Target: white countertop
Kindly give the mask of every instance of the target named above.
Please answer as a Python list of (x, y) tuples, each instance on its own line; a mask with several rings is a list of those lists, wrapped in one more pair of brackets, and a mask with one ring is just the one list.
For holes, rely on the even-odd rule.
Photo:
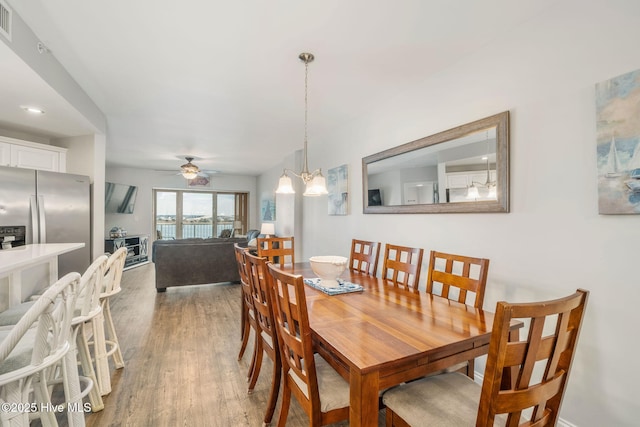
[(45, 261), (46, 259), (84, 247), (86, 243), (48, 243), (44, 244), (33, 244), (2, 250), (0, 250), (0, 275), (4, 274)]

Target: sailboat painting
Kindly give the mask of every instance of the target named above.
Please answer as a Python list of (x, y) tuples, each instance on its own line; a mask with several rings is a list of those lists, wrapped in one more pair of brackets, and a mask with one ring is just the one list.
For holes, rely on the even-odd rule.
[(597, 148), (598, 188), (599, 214), (640, 214), (640, 69), (596, 84)]

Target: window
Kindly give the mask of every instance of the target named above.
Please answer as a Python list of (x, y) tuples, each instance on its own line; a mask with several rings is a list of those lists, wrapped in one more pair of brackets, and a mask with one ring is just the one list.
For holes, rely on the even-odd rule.
[(239, 193), (169, 190), (154, 190), (155, 223), (156, 239), (205, 238), (240, 235), (245, 234), (248, 228), (248, 193)]

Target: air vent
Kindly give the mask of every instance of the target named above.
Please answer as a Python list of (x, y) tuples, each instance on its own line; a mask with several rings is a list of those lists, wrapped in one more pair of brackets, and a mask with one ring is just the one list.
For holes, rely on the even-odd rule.
[(8, 5), (4, 0), (0, 0), (0, 34), (7, 38), (7, 39), (11, 41), (12, 12)]

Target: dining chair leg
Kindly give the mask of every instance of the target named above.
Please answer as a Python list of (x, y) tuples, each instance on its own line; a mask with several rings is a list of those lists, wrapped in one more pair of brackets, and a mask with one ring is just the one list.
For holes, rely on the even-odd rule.
[(261, 339), (259, 338), (256, 340), (254, 352), (255, 358), (253, 365), (253, 368), (250, 373), (250, 377), (248, 389), (248, 393), (251, 394), (253, 391), (261, 370), (262, 362), (264, 353)]
[(259, 343), (259, 338), (256, 333), (255, 336), (253, 349), (250, 366), (247, 375), (247, 382), (250, 382), (253, 375), (254, 371), (256, 368), (257, 351), (257, 350)]
[[(240, 349), (238, 356), (238, 360), (241, 360), (243, 356), (247, 346), (251, 328), (249, 324), (248, 319), (245, 319), (245, 322), (243, 328), (244, 328), (242, 334), (242, 341)], [(248, 314), (244, 313), (246, 315), (242, 317), (248, 316)]]
[(283, 386), (283, 394), (282, 403), (281, 407), (277, 427), (286, 427), (286, 423), (288, 415), (291, 397), (291, 390), (290, 390), (286, 380), (285, 379)]
[(282, 366), (278, 356), (274, 364), (271, 391), (267, 406), (267, 410), (263, 422), (263, 427), (270, 425), (274, 414), (280, 387)]

